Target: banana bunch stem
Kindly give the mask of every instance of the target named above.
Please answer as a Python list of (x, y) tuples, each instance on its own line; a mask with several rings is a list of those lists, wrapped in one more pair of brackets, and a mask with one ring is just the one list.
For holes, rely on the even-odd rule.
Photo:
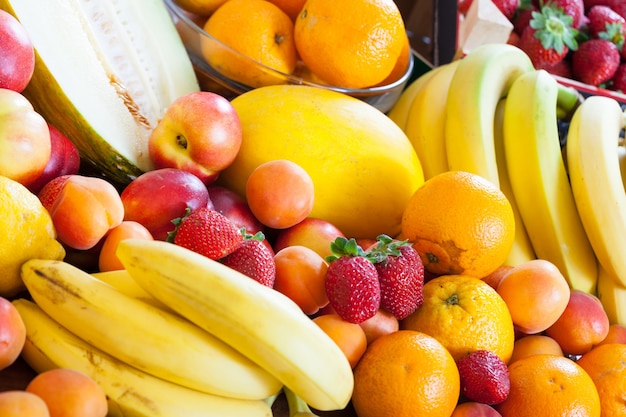
[(308, 404), (301, 398), (292, 391), (285, 387), (284, 386), (283, 391), (287, 400), (289, 411), (289, 417), (319, 417), (318, 415), (313, 413)]

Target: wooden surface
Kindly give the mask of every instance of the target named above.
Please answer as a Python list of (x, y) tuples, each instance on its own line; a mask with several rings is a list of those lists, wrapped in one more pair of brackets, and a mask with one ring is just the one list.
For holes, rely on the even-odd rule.
[[(17, 390), (21, 390), (25, 388), (29, 382), (36, 374), (22, 359), (18, 359), (14, 364), (5, 369), (0, 372), (0, 391)], [(352, 407), (350, 405), (344, 410), (329, 412), (315, 412), (321, 417), (357, 417)], [(277, 400), (273, 407), (273, 411), (274, 417), (289, 417), (286, 401), (282, 395)]]

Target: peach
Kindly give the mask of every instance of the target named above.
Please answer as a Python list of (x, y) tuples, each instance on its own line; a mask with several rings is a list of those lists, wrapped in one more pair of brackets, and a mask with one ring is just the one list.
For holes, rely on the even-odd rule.
[(43, 399), (47, 406), (51, 417), (106, 417), (108, 410), (107, 398), (101, 387), (91, 378), (85, 374), (68, 368), (57, 368), (39, 373), (26, 387), (26, 391), (37, 395)]
[(289, 297), (302, 309), (304, 313), (310, 315), (318, 312), (320, 308), (325, 306), (329, 303), (326, 293), (324, 282), (328, 264), (320, 255), (313, 250), (304, 246), (296, 245), (286, 247), (277, 252), (274, 257), (276, 268), (276, 275), (274, 285), (274, 289)]
[(368, 345), (379, 337), (399, 330), (399, 321), (394, 315), (380, 308), (375, 315), (359, 324), (364, 330), (367, 340)]
[(117, 257), (116, 250), (119, 242), (128, 238), (135, 238), (149, 240), (153, 240), (152, 235), (146, 227), (137, 222), (124, 220), (117, 226), (110, 230), (105, 237), (99, 253), (98, 266), (100, 271), (104, 271), (121, 270), (125, 268)]
[(488, 405), (482, 403), (474, 402), (465, 402), (457, 405), (450, 417), (501, 417), (501, 414), (492, 407)]
[(25, 325), (18, 311), (12, 303), (6, 298), (0, 297), (0, 370), (1, 370), (13, 364), (20, 354), (24, 345), (26, 337), (26, 330)]
[(607, 335), (598, 345), (602, 344), (617, 343), (626, 344), (626, 326), (616, 323), (614, 323), (609, 326), (609, 329)]
[(553, 263), (542, 259), (535, 259), (517, 265), (508, 271), (501, 279), (496, 290), (508, 306), (515, 327), (520, 331), (526, 334), (533, 334), (542, 332), (554, 323), (566, 308), (570, 295), (570, 290), (567, 280)]
[(121, 223), (124, 217), (124, 207), (118, 191), (112, 184), (101, 178), (73, 174), (57, 177), (44, 186), (38, 195), (44, 207), (49, 211), (60, 241), (67, 246), (74, 249), (85, 250), (92, 248), (113, 228)]
[(565, 354), (574, 355), (581, 355), (591, 350), (593, 346), (599, 343), (605, 339), (609, 331), (610, 324), (607, 314), (598, 298), (594, 295), (578, 290), (571, 290), (570, 298), (565, 310), (555, 323), (546, 330), (546, 334), (557, 341)]
[(351, 323), (344, 320), (337, 314), (328, 314), (314, 317), (313, 320), (339, 347), (346, 356), (352, 368), (354, 368), (366, 350), (367, 346), (367, 341), (365, 333), (359, 324)]
[(20, 390), (4, 391), (0, 393), (0, 415), (4, 417), (50, 417), (50, 414), (46, 404), (42, 398), (35, 394)]
[(343, 233), (333, 224), (329, 221), (317, 218), (306, 218), (297, 224), (285, 229), (279, 230), (274, 241), (274, 248), (276, 252), (288, 246), (299, 245), (309, 247), (325, 258), (331, 254), (330, 243), (338, 237), (345, 237)]

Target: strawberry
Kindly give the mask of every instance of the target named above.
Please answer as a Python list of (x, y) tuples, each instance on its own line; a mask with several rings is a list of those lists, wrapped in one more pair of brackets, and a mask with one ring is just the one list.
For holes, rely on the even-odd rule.
[(477, 350), (457, 360), (457, 365), (460, 378), (461, 394), (469, 400), (491, 405), (499, 404), (507, 398), (510, 390), (510, 382), (508, 369), (506, 364), (499, 356), (492, 352), (487, 350)]
[(411, 314), (423, 303), (424, 267), (417, 251), (406, 241), (397, 241), (383, 234), (377, 238), (378, 244), (370, 251), (369, 258), (375, 257), (374, 264), (378, 273), (381, 295), (381, 308), (394, 315), (400, 321)]
[(188, 209), (183, 217), (171, 221), (176, 225), (175, 230), (168, 235), (167, 241), (186, 248), (203, 255), (211, 259), (216, 260), (223, 257), (237, 249), (243, 243), (243, 236), (239, 229), (225, 216), (219, 212), (206, 207), (201, 207), (194, 210)]
[[(618, 43), (623, 41), (626, 28), (626, 20), (620, 15), (608, 6), (598, 5), (590, 8), (587, 13), (588, 22), (587, 26), (591, 37), (596, 38), (600, 37), (602, 33), (608, 34), (612, 34), (619, 38), (610, 39), (619, 47)], [(602, 38), (607, 39), (606, 34)]]
[(564, 13), (572, 18), (571, 26), (576, 29), (580, 28), (584, 20), (585, 12), (585, 6), (583, 0), (540, 0), (540, 7), (544, 7), (548, 6), (554, 8), (560, 9)]
[[(494, 4), (500, 11), (510, 22), (514, 17), (518, 9), (520, 0), (492, 0)], [(459, 0), (458, 5), (457, 11), (462, 14), (467, 14), (473, 2), (472, 0)]]
[(572, 73), (570, 61), (567, 59), (563, 59), (556, 64), (550, 67), (546, 67), (545, 70), (554, 75), (560, 76), (566, 78), (573, 78)]
[(617, 91), (622, 93), (626, 93), (626, 64), (621, 64), (616, 71), (612, 79), (610, 87), (612, 90)]
[(532, 18), (533, 12), (538, 12), (539, 10), (537, 6), (531, 4), (523, 8), (520, 8), (517, 13), (512, 22), (514, 26), (514, 32), (521, 36), (526, 27), (528, 26)]
[(353, 237), (349, 239), (339, 237), (331, 243), (331, 250), (333, 254), (326, 258), (329, 263), (325, 278), (325, 287), (330, 307), (343, 319), (352, 323), (360, 323), (374, 316), (380, 307), (381, 297), (380, 284), (378, 278), (378, 273), (372, 261), (367, 258), (366, 254)]
[(610, 80), (615, 73), (620, 63), (620, 53), (616, 45), (609, 40), (601, 39), (592, 39), (582, 43), (579, 47), (572, 55), (572, 71), (575, 79), (590, 85), (597, 86)]
[(274, 284), (276, 272), (276, 266), (274, 260), (274, 254), (269, 245), (265, 244), (265, 236), (261, 231), (253, 235), (247, 233), (242, 229), (244, 239), (240, 246), (231, 253), (220, 259), (220, 262), (244, 274), (262, 284), (272, 288)]
[(561, 10), (548, 6), (543, 6), (540, 11), (532, 13), (532, 18), (521, 36), (518, 47), (527, 53), (536, 69), (544, 69), (553, 66), (564, 58), (570, 50), (575, 50), (578, 46), (576, 38), (578, 31), (571, 26), (572, 19), (571, 16), (565, 15)]

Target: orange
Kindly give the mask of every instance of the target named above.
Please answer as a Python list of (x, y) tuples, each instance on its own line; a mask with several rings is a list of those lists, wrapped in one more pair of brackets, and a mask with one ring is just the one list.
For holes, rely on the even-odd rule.
[(622, 344), (604, 344), (594, 348), (590, 351), (584, 354), (577, 362), (589, 375), (593, 381), (599, 394), (602, 413), (602, 417), (611, 417), (626, 416), (626, 407), (624, 407), (626, 387), (626, 367), (624, 363), (626, 356), (626, 345)]
[(294, 21), (295, 21), (301, 11), (303, 7), (307, 0), (267, 0), (276, 5), (282, 10)]
[(525, 357), (537, 354), (551, 354), (560, 356), (564, 356), (563, 352), (558, 342), (549, 336), (537, 334), (538, 335), (529, 335), (520, 338), (515, 342), (512, 355), (509, 362), (509, 365), (515, 361)]
[(352, 398), (352, 403), (358, 417), (380, 417), (384, 416), (403, 417), (425, 416), (432, 417), (449, 417), (457, 404), (460, 391), (460, 382), (457, 367), (450, 353), (435, 339), (423, 333), (407, 330), (401, 330), (380, 337), (370, 344), (354, 370), (354, 388)]
[(434, 337), (445, 346), (456, 360), (479, 349), (491, 350), (505, 362), (509, 362), (515, 341), (515, 332), (509, 311), (497, 292), (488, 284), (477, 278), (461, 275), (443, 275), (427, 282), (423, 288), (424, 302), (414, 313), (401, 321), (400, 328), (420, 331)]
[(496, 407), (503, 417), (564, 417), (568, 416), (585, 417), (599, 417), (601, 412), (598, 392), (590, 375), (580, 366), (570, 359), (562, 356), (547, 354), (537, 354), (516, 361), (509, 366), (510, 392), (506, 400)]
[(324, 0), (307, 0), (295, 23), (294, 38), (299, 55), (306, 66), (317, 76), (329, 84), (347, 88), (363, 88), (375, 85), (384, 80), (392, 71), (404, 47), (407, 36), (400, 11), (393, 0), (358, 0), (346, 1)]
[(511, 204), (497, 186), (478, 175), (461, 171), (448, 171), (429, 178), (414, 193), (405, 207), (401, 224), (403, 237), (411, 241), (421, 257), (425, 268), (430, 272), (440, 275), (445, 274), (468, 275), (482, 278), (492, 273), (504, 263), (512, 247), (515, 233), (515, 222)]
[(401, 321), (400, 328), (419, 331), (434, 337), (448, 349), (455, 360), (479, 349), (489, 350), (497, 354), (507, 364), (513, 351), (515, 336), (513, 323), (505, 303), (493, 288), (480, 279), (468, 276), (456, 275), (445, 275), (433, 279), (424, 284), (423, 290), (424, 302), (414, 313)]
[(407, 73), (411, 58), (411, 47), (409, 39), (407, 35), (403, 43), (403, 47), (399, 56), (395, 63), (394, 67), (388, 76), (382, 81), (377, 85), (387, 85), (397, 81), (405, 74)]
[(209, 64), (224, 76), (251, 87), (257, 87), (285, 82), (284, 76), (275, 73), (291, 74), (295, 69), (297, 57), (293, 34), (294, 25), (289, 16), (274, 4), (264, 0), (229, 0), (217, 9), (205, 23), (204, 30), (213, 37), (221, 42), (221, 44), (208, 37), (203, 37), (201, 41), (202, 53)]

